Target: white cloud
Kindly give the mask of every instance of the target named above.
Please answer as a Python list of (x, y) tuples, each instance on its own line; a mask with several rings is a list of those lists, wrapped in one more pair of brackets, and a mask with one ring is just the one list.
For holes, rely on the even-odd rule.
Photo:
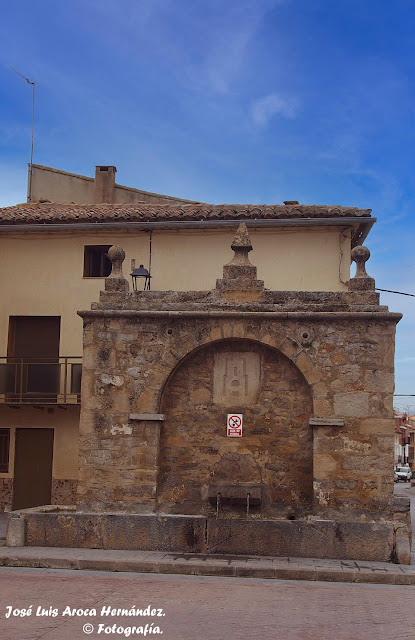
[(287, 118), (293, 118), (297, 113), (299, 105), (297, 100), (293, 98), (286, 98), (276, 93), (272, 93), (254, 102), (252, 109), (252, 117), (255, 124), (261, 127), (265, 127), (273, 116), (281, 116)]
[(217, 95), (229, 95), (238, 93), (238, 87), (243, 81), (245, 66), (255, 50), (257, 35), (265, 21), (268, 13), (280, 5), (286, 4), (291, 0), (241, 0), (237, 3), (225, 3), (221, 0), (212, 0), (207, 5), (215, 10), (214, 19), (206, 19), (206, 13), (193, 16), (192, 28), (198, 35), (201, 45), (198, 49), (200, 56), (199, 62), (188, 61), (183, 68), (188, 83), (192, 89)]

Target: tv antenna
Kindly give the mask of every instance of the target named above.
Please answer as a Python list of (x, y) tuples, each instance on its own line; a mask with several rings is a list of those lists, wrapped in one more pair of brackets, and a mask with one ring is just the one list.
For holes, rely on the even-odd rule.
[(34, 135), (34, 121), (35, 99), (35, 87), (36, 81), (31, 81), (16, 70), (12, 67), (9, 68), (21, 77), (30, 85), (32, 85), (33, 90), (32, 111), (32, 124), (31, 147), (31, 152), (29, 170), (28, 196), (28, 202), (32, 202), (32, 184), (33, 162), (33, 157)]

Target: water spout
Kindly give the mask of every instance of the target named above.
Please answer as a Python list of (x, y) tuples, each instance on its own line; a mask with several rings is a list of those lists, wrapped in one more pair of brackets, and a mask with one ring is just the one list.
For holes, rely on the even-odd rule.
[(216, 506), (216, 519), (218, 519), (219, 515), (220, 505), (221, 493), (219, 492), (217, 493)]
[(250, 494), (251, 493), (247, 492), (246, 497), (246, 509), (247, 517), (249, 517), (250, 503)]

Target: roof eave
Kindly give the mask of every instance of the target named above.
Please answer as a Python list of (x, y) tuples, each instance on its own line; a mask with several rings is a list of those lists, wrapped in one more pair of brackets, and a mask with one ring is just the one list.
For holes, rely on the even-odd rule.
[(199, 229), (210, 228), (236, 228), (242, 220), (250, 229), (296, 227), (346, 227), (352, 229), (352, 246), (362, 244), (377, 218), (355, 217), (311, 218), (300, 218), (256, 219), (242, 218), (218, 220), (146, 221), (139, 221), (69, 222), (55, 223), (47, 222), (0, 224), (0, 233), (26, 233), (30, 232), (41, 233), (61, 233), (77, 231), (82, 231), (96, 233), (97, 231), (124, 230), (150, 231), (155, 230)]

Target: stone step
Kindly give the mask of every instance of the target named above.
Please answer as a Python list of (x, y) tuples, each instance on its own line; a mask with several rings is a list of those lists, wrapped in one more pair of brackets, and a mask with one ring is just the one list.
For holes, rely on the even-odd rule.
[(29, 567), (59, 569), (173, 574), (297, 580), (402, 585), (415, 585), (415, 565), (398, 565), (390, 563), (357, 561), (351, 560), (332, 560), (305, 558), (283, 558), (252, 556), (236, 556), (111, 550), (39, 547), (0, 547), (0, 567)]

